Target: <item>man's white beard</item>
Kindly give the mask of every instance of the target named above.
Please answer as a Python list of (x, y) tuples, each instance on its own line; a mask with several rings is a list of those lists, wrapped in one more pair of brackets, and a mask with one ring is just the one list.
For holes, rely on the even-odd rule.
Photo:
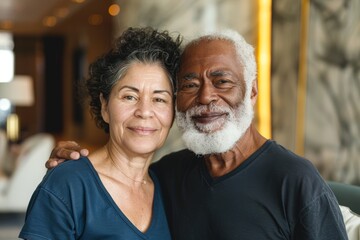
[[(183, 133), (182, 138), (187, 148), (194, 152), (194, 153), (202, 155), (216, 153), (222, 153), (230, 150), (243, 135), (250, 125), (254, 115), (253, 107), (250, 98), (246, 96), (244, 102), (237, 109), (233, 110), (229, 108), (221, 107), (210, 105), (210, 109), (213, 109), (217, 111), (229, 113), (225, 122), (220, 120), (220, 121), (208, 124), (196, 124), (191, 120), (195, 113), (199, 113), (209, 108), (209, 106), (196, 106), (190, 109), (186, 113), (176, 111), (176, 120), (177, 124)], [(211, 129), (218, 129), (220, 124), (224, 127), (211, 133)], [(198, 129), (202, 130), (201, 133)]]

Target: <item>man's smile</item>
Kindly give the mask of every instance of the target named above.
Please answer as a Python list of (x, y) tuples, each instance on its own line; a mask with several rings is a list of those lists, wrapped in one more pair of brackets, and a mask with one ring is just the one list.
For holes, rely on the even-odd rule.
[(212, 112), (208, 113), (203, 113), (200, 115), (198, 115), (192, 116), (192, 118), (195, 122), (203, 124), (207, 124), (218, 120), (223, 119), (227, 117), (228, 113), (224, 112)]

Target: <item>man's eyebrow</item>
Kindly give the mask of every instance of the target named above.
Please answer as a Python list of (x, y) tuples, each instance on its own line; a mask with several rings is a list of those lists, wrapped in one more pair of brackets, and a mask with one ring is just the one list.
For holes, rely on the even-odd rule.
[(186, 73), (188, 74), (184, 74), (182, 77), (182, 79), (189, 80), (191, 80), (195, 78), (198, 78), (198, 75), (195, 73)]
[(222, 76), (231, 75), (229, 72), (221, 70), (217, 70), (212, 72), (211, 71), (210, 76), (214, 76), (214, 77), (218, 76)]
[[(209, 75), (213, 77), (224, 76), (231, 75), (231, 73), (227, 71), (223, 70), (216, 70), (209, 73)], [(187, 80), (191, 80), (199, 78), (198, 74), (194, 73), (187, 73), (182, 76), (182, 79)]]

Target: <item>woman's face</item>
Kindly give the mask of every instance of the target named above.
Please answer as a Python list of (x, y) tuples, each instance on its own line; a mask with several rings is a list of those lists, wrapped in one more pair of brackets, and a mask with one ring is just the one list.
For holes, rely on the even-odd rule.
[(111, 91), (108, 103), (102, 98), (102, 115), (104, 120), (109, 124), (111, 141), (115, 142), (122, 150), (128, 154), (145, 154), (152, 153), (163, 145), (171, 127), (173, 122), (173, 93), (171, 84), (164, 69), (158, 64), (152, 64), (134, 63), (128, 70), (124, 77), (118, 81)]

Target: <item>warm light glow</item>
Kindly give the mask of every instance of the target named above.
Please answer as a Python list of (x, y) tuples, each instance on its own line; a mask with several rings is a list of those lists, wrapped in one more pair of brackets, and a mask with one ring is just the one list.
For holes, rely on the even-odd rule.
[(78, 3), (82, 3), (86, 0), (71, 0), (74, 2)]
[(13, 22), (9, 21), (4, 21), (0, 23), (0, 27), (3, 29), (4, 29), (8, 30), (13, 28)]
[(17, 142), (19, 138), (19, 119), (17, 114), (10, 114), (7, 118), (6, 127), (7, 135), (8, 139), (12, 142)]
[(296, 141), (295, 152), (300, 155), (304, 155), (305, 149), (304, 151), (305, 133), (305, 126), (304, 119), (306, 108), (306, 102), (307, 74), (307, 55), (308, 23), (310, 7), (310, 3), (309, 0), (301, 0), (301, 10), (300, 41), (299, 64), (299, 75), (297, 93), (297, 112), (296, 135)]
[(103, 19), (101, 15), (97, 14), (92, 14), (94, 15), (89, 16), (88, 20), (89, 24), (96, 26), (100, 25), (102, 23)]
[(117, 4), (113, 4), (108, 8), (108, 12), (111, 16), (115, 16), (119, 14), (120, 12), (120, 6)]
[(54, 16), (48, 16), (50, 17), (46, 17), (43, 21), (43, 24), (48, 27), (54, 27), (57, 23), (57, 18)]
[(64, 7), (65, 8), (61, 8), (56, 11), (56, 15), (61, 18), (63, 18), (67, 17), (69, 13), (69, 9)]
[(258, 98), (257, 102), (258, 110), (258, 128), (261, 133), (267, 138), (271, 138), (271, 26), (271, 4), (272, 4), (271, 0), (258, 0), (259, 11), (258, 14), (259, 19), (258, 32), (257, 61), (258, 59)]

